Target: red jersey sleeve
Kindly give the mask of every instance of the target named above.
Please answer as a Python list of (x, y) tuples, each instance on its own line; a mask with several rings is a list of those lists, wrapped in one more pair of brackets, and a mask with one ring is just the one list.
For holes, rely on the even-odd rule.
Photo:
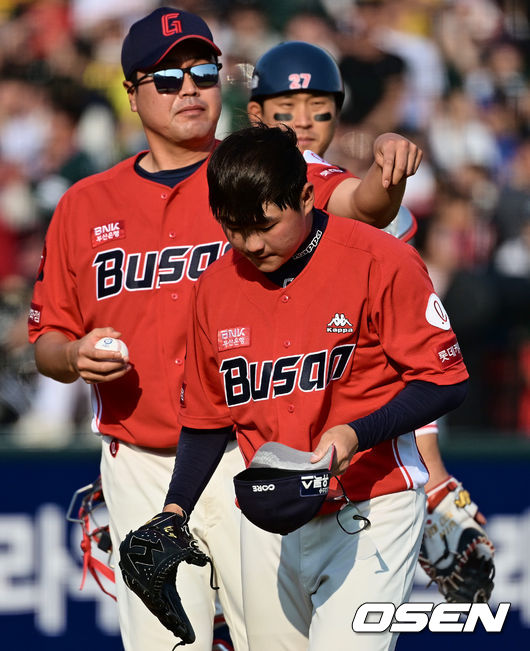
[(308, 150), (304, 152), (304, 158), (307, 164), (307, 178), (309, 182), (313, 184), (315, 196), (315, 206), (322, 209), (326, 209), (329, 199), (338, 185), (347, 179), (352, 178), (358, 178), (345, 169), (336, 165), (331, 164), (321, 158), (313, 152)]
[(215, 429), (231, 425), (233, 421), (226, 403), (222, 381), (216, 358), (216, 342), (210, 339), (203, 326), (203, 312), (200, 306), (201, 284), (200, 279), (194, 288), (188, 324), (185, 372), (181, 392), (180, 401), (179, 422), (184, 426), (197, 429)]
[(434, 289), (426, 268), (418, 253), (407, 244), (401, 244), (390, 261), (381, 258), (375, 274), (378, 287), (373, 293), (370, 316), (386, 355), (395, 365), (404, 381), (422, 380), (441, 385), (446, 385), (461, 382), (469, 377), (457, 339), (451, 327), (450, 319)]
[(77, 296), (76, 277), (69, 260), (73, 250), (68, 227), (70, 207), (68, 192), (60, 201), (47, 231), (37, 278), (34, 287), (28, 322), (29, 340), (33, 343), (41, 335), (48, 331), (55, 330), (61, 331), (70, 339), (77, 339), (85, 334)]

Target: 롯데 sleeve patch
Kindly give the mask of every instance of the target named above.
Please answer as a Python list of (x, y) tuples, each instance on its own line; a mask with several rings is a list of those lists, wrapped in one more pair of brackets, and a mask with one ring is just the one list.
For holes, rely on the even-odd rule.
[(461, 351), (456, 336), (454, 336), (444, 344), (440, 346), (436, 349), (436, 354), (442, 370), (445, 370), (463, 359)]
[(35, 303), (31, 302), (28, 317), (28, 324), (35, 326), (39, 326), (41, 321), (42, 306)]

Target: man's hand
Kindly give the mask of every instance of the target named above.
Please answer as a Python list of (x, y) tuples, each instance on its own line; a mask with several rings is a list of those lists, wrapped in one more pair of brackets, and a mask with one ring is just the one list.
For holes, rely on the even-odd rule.
[(120, 338), (121, 333), (111, 327), (94, 329), (82, 338), (68, 344), (67, 353), (68, 362), (83, 380), (89, 384), (112, 381), (124, 376), (131, 368), (128, 357), (123, 358), (119, 352), (101, 350), (94, 347), (97, 341), (104, 337)]
[(392, 185), (396, 185), (402, 180), (416, 173), (423, 156), (422, 150), (415, 144), (409, 140), (398, 134), (389, 132), (381, 135), (375, 140), (373, 148), (374, 160), (382, 168), (382, 183), (384, 188), (388, 188)]
[(315, 463), (321, 459), (326, 453), (331, 445), (334, 445), (336, 451), (331, 473), (334, 476), (342, 474), (348, 469), (352, 458), (358, 447), (358, 439), (355, 430), (348, 425), (338, 425), (327, 430), (322, 436), (319, 443), (316, 448), (312, 453), (311, 462)]
[(397, 215), (405, 191), (407, 178), (416, 172), (422, 159), (423, 153), (419, 147), (407, 139), (397, 134), (388, 132), (381, 135), (375, 140), (373, 147), (374, 160), (367, 172), (362, 180), (347, 178), (335, 188), (326, 207), (329, 212), (342, 216), (359, 220), (379, 228), (386, 228)]

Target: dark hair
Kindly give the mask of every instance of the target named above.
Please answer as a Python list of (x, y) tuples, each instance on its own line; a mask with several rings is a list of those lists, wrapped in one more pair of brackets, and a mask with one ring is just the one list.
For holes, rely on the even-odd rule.
[(207, 168), (210, 207), (214, 216), (221, 224), (240, 229), (250, 228), (264, 222), (263, 204), (273, 203), (283, 210), (288, 207), (299, 210), (302, 190), (307, 181), (307, 165), (297, 146), (297, 137), (295, 131), (285, 126), (272, 128), (260, 123), (255, 126), (245, 128), (233, 133), (220, 143), (213, 153)]

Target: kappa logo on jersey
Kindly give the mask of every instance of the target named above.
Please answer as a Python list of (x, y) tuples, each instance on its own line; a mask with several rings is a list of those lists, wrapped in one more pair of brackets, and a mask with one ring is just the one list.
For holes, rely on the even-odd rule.
[(351, 323), (347, 318), (344, 313), (335, 313), (334, 317), (330, 321), (327, 325), (327, 329), (326, 332), (330, 333), (334, 333), (353, 332), (353, 327)]
[(40, 325), (41, 318), (42, 306), (35, 303), (31, 302), (28, 317), (28, 323), (32, 325), (36, 326)]
[(443, 370), (452, 366), (463, 359), (461, 351), (456, 336), (454, 336), (450, 341), (437, 349), (436, 353), (442, 369)]
[(166, 248), (161, 251), (153, 251), (133, 253), (127, 253), (121, 248), (112, 249), (101, 251), (95, 256), (92, 266), (96, 268), (97, 277), (96, 282), (97, 299), (101, 300), (120, 294), (123, 290), (130, 291), (138, 291), (151, 290), (167, 284), (175, 284), (187, 278), (195, 282), (207, 267), (224, 253), (229, 246), (226, 242), (219, 241), (200, 244), (193, 247), (188, 245)]
[(218, 348), (219, 352), (231, 349), (250, 346), (250, 327), (246, 326), (239, 326), (218, 331), (217, 337), (218, 341)]
[(180, 13), (173, 13), (162, 16), (162, 32), (164, 36), (172, 36), (170, 35), (181, 33), (182, 31), (181, 21), (177, 19), (180, 15)]
[(253, 401), (265, 400), (290, 394), (296, 389), (306, 392), (325, 390), (329, 383), (340, 379), (345, 372), (355, 348), (354, 344), (337, 346), (330, 351), (324, 350), (301, 355), (294, 355), (261, 362), (250, 362), (243, 356), (224, 359), (218, 370), (223, 377), (226, 403), (230, 408)]
[(94, 248), (111, 241), (125, 238), (125, 230), (124, 221), (113, 221), (104, 225), (98, 226), (92, 229), (91, 233), (92, 247)]

